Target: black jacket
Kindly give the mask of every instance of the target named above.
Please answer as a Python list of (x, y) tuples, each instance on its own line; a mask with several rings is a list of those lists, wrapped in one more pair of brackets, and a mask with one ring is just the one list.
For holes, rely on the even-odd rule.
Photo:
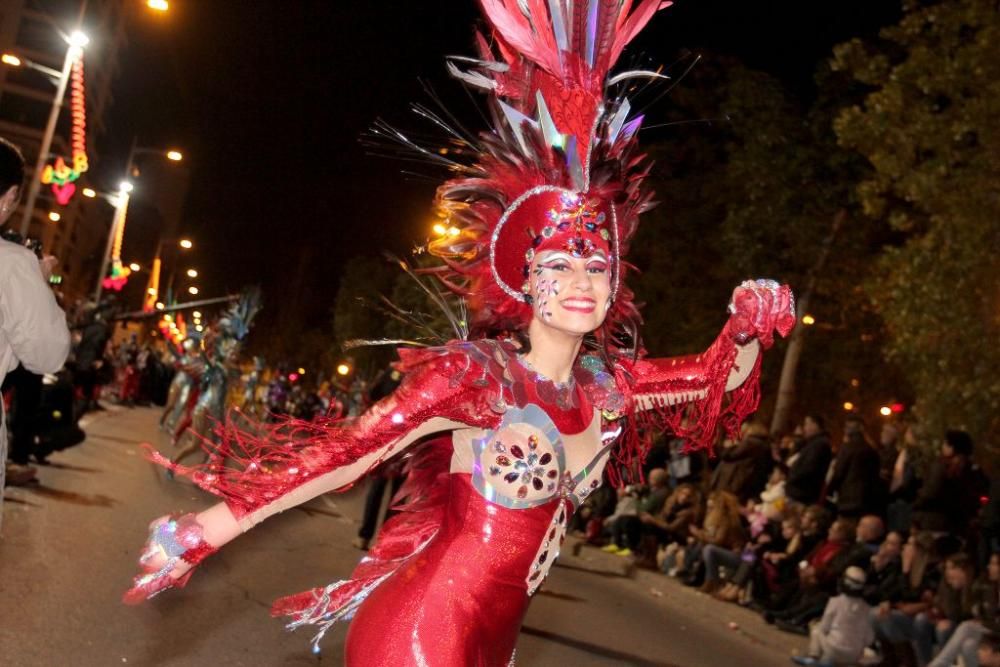
[(807, 505), (815, 504), (820, 499), (824, 484), (825, 478), (832, 456), (832, 452), (828, 435), (824, 433), (820, 433), (805, 440), (789, 472), (785, 486), (786, 496), (794, 500)]
[(860, 434), (852, 434), (843, 444), (837, 454), (834, 471), (827, 490), (829, 494), (837, 493), (837, 508), (839, 515), (860, 516), (866, 514), (883, 514), (887, 492), (885, 483), (880, 474), (880, 459), (878, 453)]

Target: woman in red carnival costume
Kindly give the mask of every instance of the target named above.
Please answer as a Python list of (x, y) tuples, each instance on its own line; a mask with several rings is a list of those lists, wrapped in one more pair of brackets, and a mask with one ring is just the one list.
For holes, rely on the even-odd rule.
[(508, 665), (528, 603), (556, 557), (572, 511), (601, 484), (605, 469), (613, 484), (643, 456), (642, 432), (672, 427), (701, 447), (712, 441), (720, 425), (732, 432), (757, 405), (760, 352), (772, 344), (774, 330), (786, 335), (795, 322), (791, 292), (773, 281), (747, 281), (733, 292), (728, 319), (716, 341), (702, 354), (670, 359), (644, 359), (636, 331), (639, 317), (625, 282), (625, 253), (652, 195), (640, 186), (650, 166), (636, 146), (641, 117), (630, 119), (628, 100), (604, 95), (623, 79), (660, 76), (639, 70), (608, 76), (623, 48), (666, 2), (606, 0), (480, 0), (493, 36), (476, 35), (481, 59), (454, 58), (448, 67), (463, 81), (488, 91), (494, 126), (477, 139), (453, 132), (468, 165), (422, 150), (397, 133), (397, 141), (447, 165), (459, 175), (438, 189), (437, 210), (457, 232), (431, 244), (430, 251), (444, 260), (438, 277), (468, 300), (473, 337), (434, 348), (400, 350), (397, 368), (406, 375), (400, 388), (357, 419), (333, 423), (284, 425), (251, 436), (229, 427), (222, 440), (226, 455), (195, 468), (173, 467), (225, 501), (201, 513), (155, 520), (128, 603), (141, 601), (171, 586), (184, 586), (198, 562), (267, 517), (349, 484), (403, 449), (410, 454), (409, 477), (400, 494), (406, 501), (349, 579), (276, 601), (273, 612), (291, 617), (290, 627), (317, 625), (316, 643), (334, 622), (351, 619), (346, 646), (347, 665)]

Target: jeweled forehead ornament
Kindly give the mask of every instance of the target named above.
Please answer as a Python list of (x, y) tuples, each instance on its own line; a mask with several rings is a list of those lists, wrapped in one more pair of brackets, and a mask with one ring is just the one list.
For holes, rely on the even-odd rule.
[[(511, 297), (528, 303), (530, 265), (537, 253), (548, 250), (560, 250), (579, 258), (588, 258), (601, 250), (608, 256), (612, 299), (616, 296), (620, 282), (618, 228), (615, 206), (592, 196), (556, 186), (543, 185), (532, 188), (520, 196), (504, 211), (493, 232), (490, 247), (490, 266), (495, 282)], [(523, 257), (516, 260), (511, 256), (521, 254), (515, 248), (526, 246)], [(517, 290), (512, 286), (519, 283), (521, 287)]]

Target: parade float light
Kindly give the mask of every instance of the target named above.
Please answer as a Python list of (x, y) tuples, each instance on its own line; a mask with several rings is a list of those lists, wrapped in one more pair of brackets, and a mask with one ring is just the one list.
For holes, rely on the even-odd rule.
[(901, 413), (905, 411), (905, 404), (898, 402), (891, 404), (890, 408), (891, 412), (897, 414)]
[(146, 4), (148, 8), (152, 9), (159, 12), (167, 12), (169, 9), (169, 4), (167, 0), (147, 0)]
[(302, 376), (306, 374), (306, 370), (304, 368), (300, 367), (298, 370), (298, 374), (301, 376)]
[(433, 232), (438, 236), (445, 236), (448, 232), (448, 228), (444, 225), (440, 223), (435, 223), (432, 228)]
[(802, 323), (807, 326), (815, 324), (816, 320), (812, 315), (806, 314), (801, 318)]
[(295, 373), (290, 373), (288, 377), (290, 381), (294, 383), (294, 382), (298, 381), (299, 377), (300, 377), (299, 374)]
[(53, 222), (58, 222), (61, 218), (61, 214), (55, 211), (49, 211), (48, 216), (49, 220)]

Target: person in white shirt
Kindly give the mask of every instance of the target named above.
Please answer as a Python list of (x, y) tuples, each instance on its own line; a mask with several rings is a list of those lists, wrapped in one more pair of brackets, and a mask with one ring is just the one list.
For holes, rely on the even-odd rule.
[[(0, 239), (0, 381), (20, 364), (28, 371), (39, 374), (56, 372), (64, 364), (70, 348), (70, 337), (65, 316), (47, 284), (56, 259), (49, 257), (40, 260), (26, 247)], [(24, 161), (19, 149), (0, 137), (0, 226), (6, 223), (16, 209), (24, 176)], [(21, 480), (32, 477), (34, 469), (15, 463), (4, 466), (0, 473), (0, 490), (7, 473)], [(6, 420), (0, 404), (0, 456), (6, 464), (7, 436)]]

